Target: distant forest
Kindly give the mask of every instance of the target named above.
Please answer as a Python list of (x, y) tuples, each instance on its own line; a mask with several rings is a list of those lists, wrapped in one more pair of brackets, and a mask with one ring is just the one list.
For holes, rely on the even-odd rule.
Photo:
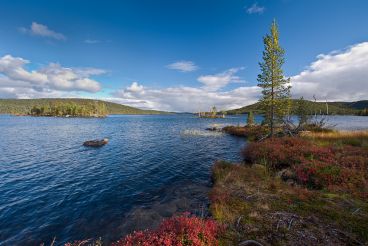
[[(368, 100), (365, 100), (353, 102), (315, 102), (306, 100), (305, 104), (310, 115), (316, 114), (321, 115), (327, 115), (325, 114), (334, 115), (355, 115), (368, 116)], [(246, 114), (252, 111), (252, 112), (260, 114), (264, 113), (261, 109), (259, 101), (257, 103), (240, 108), (226, 111), (226, 113), (230, 115), (239, 114)], [(291, 108), (291, 113), (295, 112), (298, 104), (299, 99), (292, 99), (291, 102), (292, 107)]]
[(110, 114), (165, 114), (165, 112), (150, 110), (144, 110), (119, 104), (99, 100), (85, 99), (0, 99), (0, 114), (26, 115), (39, 116), (53, 116), (64, 117), (68, 116), (73, 117), (104, 117)]

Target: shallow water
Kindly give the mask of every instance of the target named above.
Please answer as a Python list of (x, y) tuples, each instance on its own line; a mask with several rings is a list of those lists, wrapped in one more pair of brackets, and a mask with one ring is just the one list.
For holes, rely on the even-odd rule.
[[(49, 243), (55, 235), (58, 243), (74, 240), (101, 236), (107, 241), (117, 239), (130, 231), (156, 225), (163, 218), (179, 212), (190, 211), (201, 215), (206, 213), (207, 197), (210, 180), (210, 169), (215, 160), (222, 159), (240, 161), (239, 151), (246, 141), (239, 138), (205, 131), (205, 128), (214, 123), (238, 124), (245, 121), (245, 117), (230, 117), (226, 119), (199, 119), (191, 115), (151, 116), (123, 116), (119, 115), (100, 119), (29, 117), (0, 116), (0, 239), (1, 245), (36, 245), (42, 242)], [(108, 137), (110, 142), (102, 148), (88, 148), (81, 145), (85, 140)]]

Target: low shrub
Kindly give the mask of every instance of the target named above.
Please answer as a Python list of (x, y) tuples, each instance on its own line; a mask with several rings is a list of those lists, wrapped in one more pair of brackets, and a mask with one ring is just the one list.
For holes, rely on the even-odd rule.
[(172, 246), (191, 245), (195, 246), (214, 245), (218, 245), (217, 236), (223, 230), (213, 219), (203, 219), (196, 217), (192, 217), (187, 214), (184, 215), (170, 218), (163, 221), (157, 230), (150, 231), (148, 230), (135, 232), (112, 244), (114, 246), (133, 246), (137, 245), (148, 246), (160, 245)]
[(248, 145), (242, 152), (243, 157), (246, 163), (253, 164), (264, 164), (270, 169), (274, 171), (289, 167), (294, 163), (299, 162), (307, 155), (310, 153), (309, 149), (312, 148), (312, 144), (309, 142), (300, 138), (285, 137), (281, 138), (271, 138), (261, 142), (253, 142)]
[(322, 133), (326, 133), (333, 132), (333, 130), (332, 129), (320, 124), (316, 123), (309, 123), (304, 126), (304, 130), (307, 131)]
[(257, 140), (262, 138), (268, 134), (268, 130), (266, 126), (258, 125), (248, 125), (246, 126), (227, 126), (222, 129), (225, 132), (231, 135), (248, 138), (248, 140)]
[(289, 168), (295, 172), (296, 181), (300, 184), (313, 189), (320, 189), (325, 188), (331, 190), (349, 191), (360, 194), (367, 194), (368, 188), (368, 152), (365, 148), (350, 146), (335, 147), (323, 146), (318, 146), (307, 140), (295, 137), (284, 137), (282, 138), (274, 138), (259, 142), (250, 143), (242, 152), (245, 162), (251, 164), (264, 164), (270, 171), (275, 173), (282, 169)]

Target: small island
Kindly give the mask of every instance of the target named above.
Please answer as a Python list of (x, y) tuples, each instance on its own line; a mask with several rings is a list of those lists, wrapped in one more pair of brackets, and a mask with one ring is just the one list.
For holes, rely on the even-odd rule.
[(211, 110), (209, 111), (211, 112), (198, 112), (198, 117), (201, 118), (225, 118), (225, 113), (220, 112), (219, 114), (217, 111), (217, 110), (216, 106), (213, 106)]
[(106, 106), (103, 102), (94, 101), (94, 103), (81, 105), (74, 103), (64, 102), (66, 103), (51, 103), (45, 106), (33, 106), (31, 110), (26, 114), (32, 116), (37, 116), (60, 117), (95, 117), (97, 118), (102, 117), (106, 117), (108, 113)]
[(0, 114), (7, 114), (19, 116), (34, 116), (57, 117), (94, 117), (101, 118), (112, 114), (141, 115), (170, 114), (167, 112), (152, 110), (146, 110), (115, 103), (99, 100), (91, 99), (69, 98), (42, 98), (40, 99), (0, 99)]

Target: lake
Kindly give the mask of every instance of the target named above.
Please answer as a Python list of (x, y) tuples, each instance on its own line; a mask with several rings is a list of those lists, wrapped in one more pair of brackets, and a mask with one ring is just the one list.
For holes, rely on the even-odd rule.
[[(38, 245), (42, 242), (49, 244), (55, 236), (58, 244), (80, 239), (103, 237), (104, 241), (109, 242), (135, 230), (155, 226), (164, 218), (182, 212), (189, 211), (200, 216), (206, 216), (208, 201), (207, 195), (210, 188), (210, 170), (215, 160), (222, 159), (232, 161), (240, 161), (240, 150), (246, 143), (244, 139), (204, 130), (212, 124), (242, 124), (247, 121), (245, 116), (230, 116), (224, 119), (199, 119), (192, 115), (178, 115), (132, 116), (116, 115), (101, 119), (73, 118), (22, 117), (0, 115), (0, 245)], [(342, 116), (330, 116), (329, 123), (340, 129), (359, 129), (368, 128), (368, 117)], [(89, 148), (81, 145), (86, 140), (109, 137), (110, 142), (102, 148)]]

